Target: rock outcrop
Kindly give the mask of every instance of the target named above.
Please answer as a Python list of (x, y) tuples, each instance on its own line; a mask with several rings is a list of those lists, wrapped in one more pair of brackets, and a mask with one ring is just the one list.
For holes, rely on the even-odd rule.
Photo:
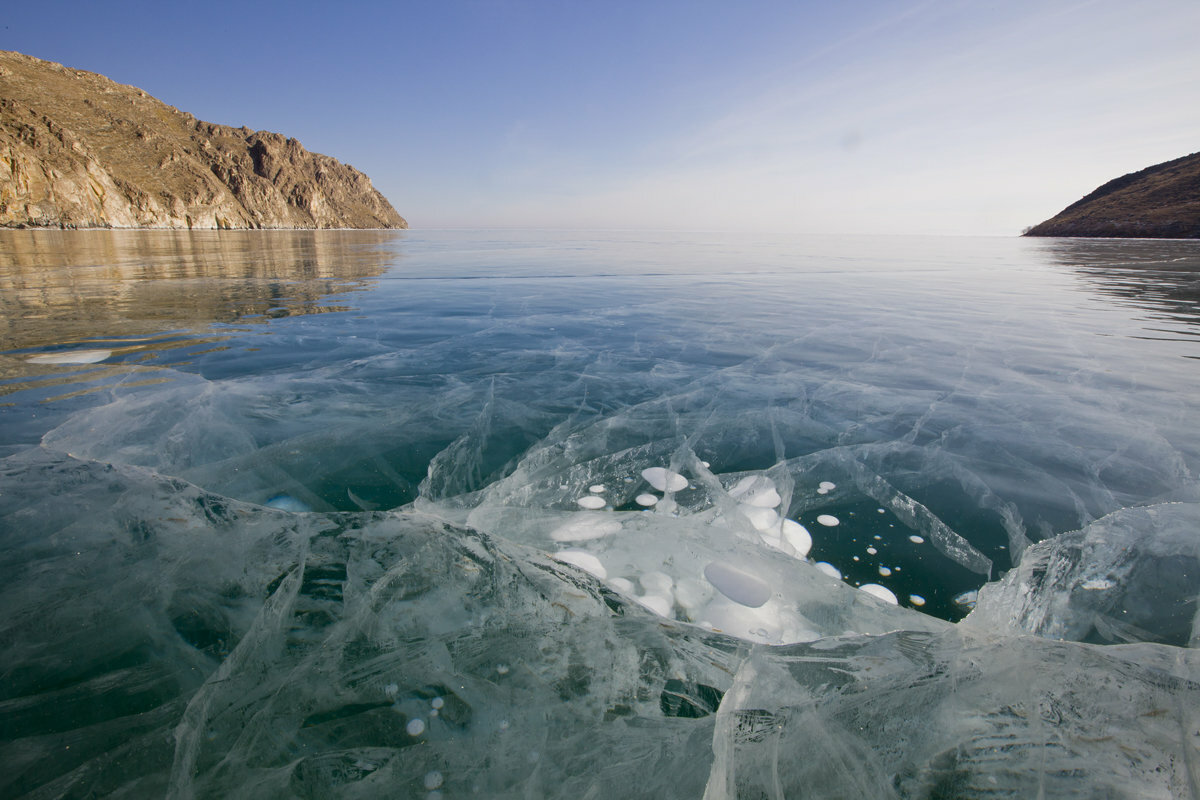
[(1200, 152), (1122, 176), (1104, 184), (1054, 217), (1027, 230), (1025, 236), (1156, 238), (1200, 238)]
[(375, 188), (366, 175), (328, 156), (308, 152), (298, 141), (279, 134), (207, 123), (158, 100), (134, 87), (118, 84), (105, 77), (13, 52), (0, 51), (0, 226), (75, 228), (407, 228), (407, 223)]

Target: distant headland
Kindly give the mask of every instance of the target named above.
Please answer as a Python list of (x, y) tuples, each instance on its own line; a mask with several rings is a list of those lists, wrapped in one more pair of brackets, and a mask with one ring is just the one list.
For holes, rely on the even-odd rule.
[(1163, 163), (1111, 180), (1068, 207), (1054, 217), (1027, 230), (1024, 235), (1057, 237), (1200, 238), (1200, 153), (1193, 154)]
[(0, 50), (0, 227), (225, 229), (408, 228), (407, 223), (363, 173), (328, 156), (308, 152), (297, 140), (274, 133), (207, 123), (162, 102), (134, 87), (118, 84), (102, 75), (74, 69), (14, 52)]

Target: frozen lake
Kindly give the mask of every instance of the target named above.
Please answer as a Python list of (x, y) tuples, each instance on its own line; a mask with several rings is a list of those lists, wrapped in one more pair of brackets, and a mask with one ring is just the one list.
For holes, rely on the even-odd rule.
[(283, 232), (0, 232), (0, 759), (3, 796), (342, 797), (786, 797), (1035, 797), (1186, 797), (1200, 792), (1200, 425), (1200, 242), (889, 237), (761, 237), (729, 234), (527, 231)]

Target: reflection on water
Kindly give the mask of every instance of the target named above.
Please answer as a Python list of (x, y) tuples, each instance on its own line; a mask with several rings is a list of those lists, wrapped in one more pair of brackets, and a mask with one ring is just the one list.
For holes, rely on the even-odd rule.
[[(273, 318), (347, 310), (332, 298), (365, 287), (400, 257), (393, 246), (404, 234), (380, 231), (0, 231), (0, 382), (0, 395), (39, 385), (43, 388), (97, 380), (126, 372), (129, 364), (151, 360), (170, 350), (175, 360), (222, 348), (228, 329), (212, 329), (213, 323), (254, 323)], [(87, 385), (64, 394), (90, 391)]]
[(1039, 249), (1052, 261), (1069, 268), (1081, 278), (1090, 289), (1127, 305), (1150, 312), (1153, 319), (1177, 324), (1168, 330), (1156, 332), (1193, 337), (1200, 335), (1193, 327), (1200, 325), (1200, 242), (1181, 240), (1050, 239), (1040, 243)]
[(398, 255), (389, 245), (403, 234), (379, 231), (229, 232), (201, 231), (0, 231), (0, 350), (55, 346), (107, 337), (125, 337), (201, 327), (214, 322), (242, 322), (264, 317), (319, 313), (336, 308), (328, 297), (363, 287), (368, 280), (378, 276)]

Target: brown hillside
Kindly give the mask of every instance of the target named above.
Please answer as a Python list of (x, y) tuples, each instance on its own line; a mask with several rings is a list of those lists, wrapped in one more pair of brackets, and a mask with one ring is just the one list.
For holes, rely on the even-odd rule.
[(1122, 176), (1104, 184), (1054, 217), (1026, 231), (1030, 236), (1092, 237), (1200, 238), (1200, 152)]
[(407, 224), (364, 174), (327, 156), (308, 152), (295, 140), (279, 134), (207, 123), (162, 102), (134, 87), (118, 84), (105, 77), (13, 52), (0, 51), (0, 227), (228, 228), (407, 228)]

